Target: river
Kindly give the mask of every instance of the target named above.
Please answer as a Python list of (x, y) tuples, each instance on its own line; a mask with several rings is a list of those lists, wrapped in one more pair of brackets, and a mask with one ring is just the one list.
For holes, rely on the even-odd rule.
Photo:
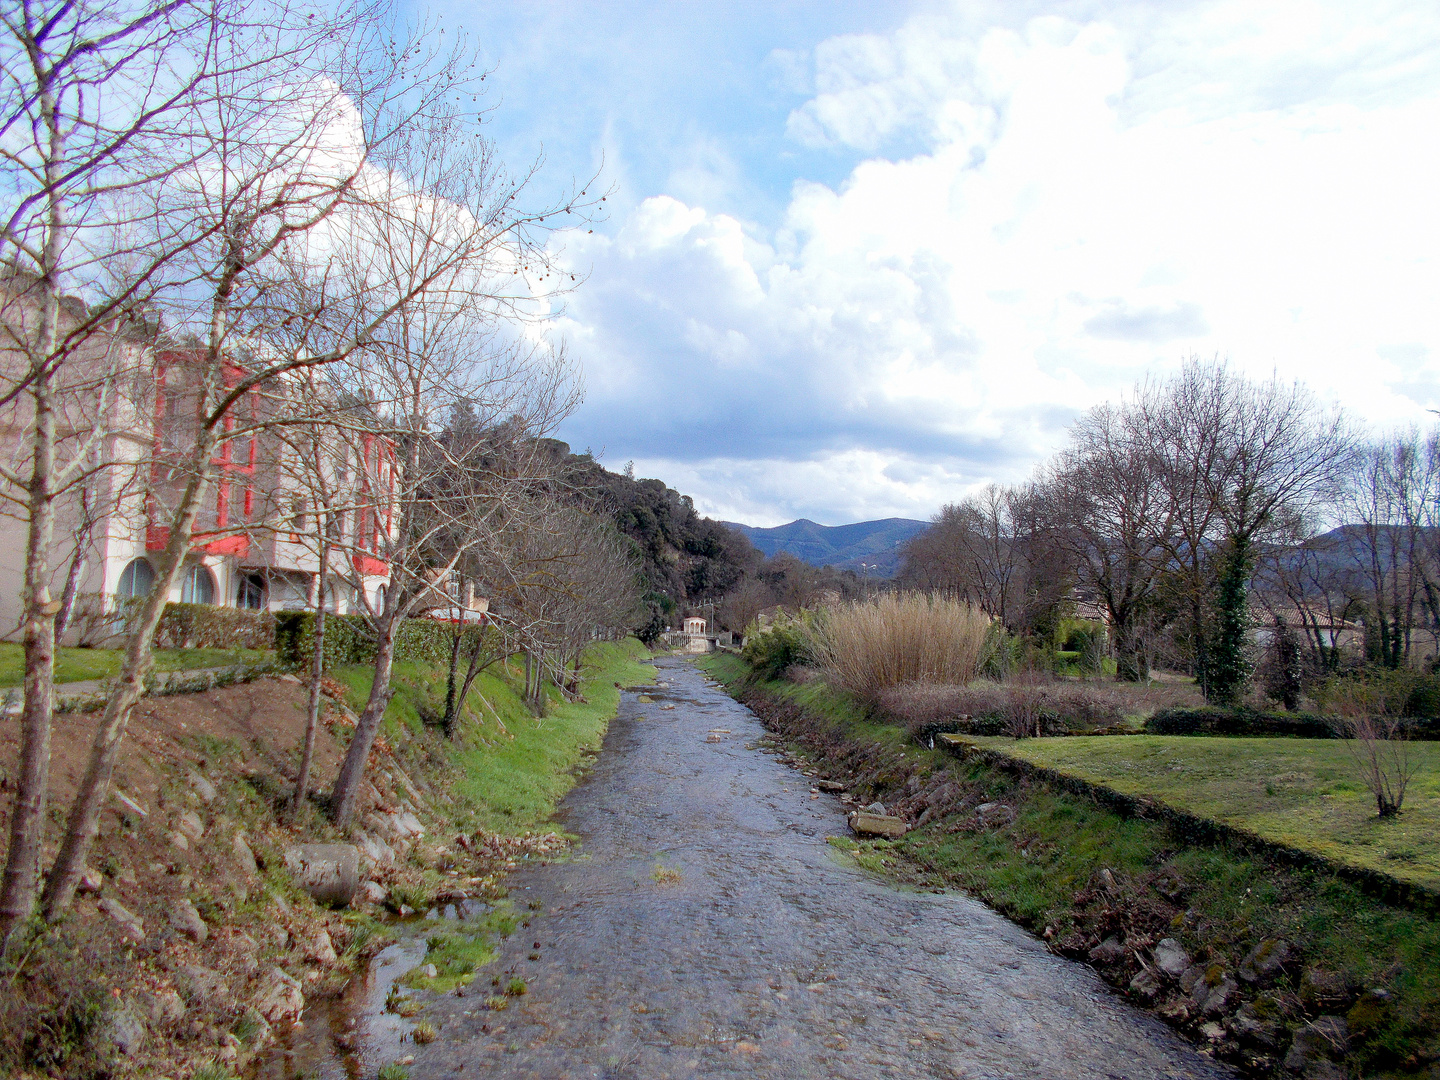
[[(894, 889), (837, 858), (825, 838), (850, 834), (837, 796), (813, 795), (810, 781), (756, 744), (766, 733), (758, 720), (684, 659), (664, 658), (657, 688), (625, 693), (596, 766), (563, 804), (562, 825), (582, 838), (578, 858), (519, 871), (509, 882), (518, 908), (537, 911), (464, 997), (419, 995), (440, 1036), (427, 1046), (400, 1039), (409, 1022), (373, 1015), (363, 1023), (367, 1080), (381, 1064), (411, 1055), (410, 1080), (462, 1077), (531, 1078), (919, 1078), (1215, 1078), (1231, 1076), (1151, 1016), (1128, 1005), (1085, 967), (1052, 955), (1037, 940), (970, 897)], [(529, 991), (499, 1012), (482, 1007), (491, 971), (522, 976)], [(391, 949), (367, 996), (374, 1007), (390, 978), (417, 961), (414, 947)]]

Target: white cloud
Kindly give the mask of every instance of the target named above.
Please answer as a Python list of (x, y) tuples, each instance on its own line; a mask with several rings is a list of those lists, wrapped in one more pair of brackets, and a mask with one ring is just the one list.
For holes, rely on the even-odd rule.
[(815, 96), (790, 116), (789, 131), (800, 144), (868, 151), (919, 139), (924, 152), (863, 160), (838, 187), (797, 181), (783, 221), (771, 231), (663, 194), (640, 202), (613, 237), (583, 236), (570, 257), (595, 271), (570, 311), (571, 331), (586, 360), (591, 399), (575, 428), (621, 457), (635, 457), (718, 513), (774, 522), (801, 514), (831, 520), (899, 513), (923, 516), (984, 480), (1016, 478), (1061, 439), (1068, 418), (1189, 352), (1226, 354), (1244, 371), (1298, 377), (1374, 422), (1421, 420), (1440, 388), (1440, 215), (1433, 191), (1440, 124), (1440, 16), (1398, 7), (1385, 27), (1342, 21), (1339, 7), (1212, 4), (1157, 20), (1075, 25), (1052, 17), (969, 36), (931, 15), (913, 20), (894, 34), (839, 37), (814, 49)]

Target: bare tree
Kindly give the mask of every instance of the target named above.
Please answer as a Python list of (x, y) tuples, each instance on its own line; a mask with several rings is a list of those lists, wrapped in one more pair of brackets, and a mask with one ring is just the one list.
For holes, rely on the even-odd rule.
[(1131, 407), (1098, 406), (1073, 426), (1070, 447), (1059, 456), (1042, 487), (1050, 510), (1050, 541), (1069, 554), (1082, 587), (1091, 592), (1104, 607), (1114, 638), (1118, 680), (1135, 681), (1148, 677), (1148, 660), (1141, 633), (1146, 609), (1154, 599), (1173, 536), (1173, 503), (1167, 497), (1160, 470), (1139, 415)]
[[(403, 313), (376, 343), (356, 357), (347, 382), (370, 407), (393, 460), (386, 468), (389, 487), (371, 510), (357, 513), (352, 537), (351, 582), (377, 641), (371, 690), (332, 792), (331, 812), (338, 824), (348, 823), (373, 742), (392, 692), (390, 684), (396, 636), (405, 617), (449, 603), (442, 587), (474, 550), (503, 548), (496, 534), (515, 527), (526, 510), (527, 496), (549, 472), (549, 457), (539, 452), (534, 435), (547, 431), (574, 407), (577, 389), (565, 354), (521, 342), (506, 342), (486, 328), (484, 295), (457, 289)], [(446, 440), (443, 420), (463, 402), (474, 412), (485, 439)], [(364, 573), (367, 558), (373, 565), (372, 578), (382, 570), (389, 582), (377, 590)], [(506, 252), (486, 251), (486, 256), (498, 259)], [(374, 515), (388, 515), (382, 528)]]
[[(278, 69), (257, 65), (215, 82), (215, 93), (203, 102), (193, 134), (205, 152), (189, 154), (197, 165), (156, 192), (151, 220), (162, 242), (186, 237), (187, 259), (168, 262), (171, 304), (182, 325), (193, 321), (201, 330), (185, 386), (195, 405), (182, 450), (169, 459), (168, 489), (151, 490), (168, 534), (154, 590), (141, 606), (128, 638), (121, 672), (105, 711), (41, 906), (51, 919), (67, 906), (96, 828), (121, 738), (151, 661), (151, 642), (166, 596), (188, 558), (214, 469), (215, 454), (231, 441), (253, 437), (256, 424), (242, 415), (246, 401), (290, 372), (338, 363), (360, 350), (373, 351), (384, 327), (426, 297), (464, 294), (459, 275), (489, 249), (516, 248), (498, 213), (476, 214), (483, 207), (455, 203), (455, 176), (435, 173), (432, 165), (456, 163), (454, 153), (416, 154), (417, 146), (470, 134), (453, 101), (468, 60), (453, 53), (427, 71), (407, 66), (424, 41), (389, 41), (387, 28), (360, 13), (320, 37), (322, 47), (299, 69), (290, 55)], [(273, 27), (227, 27), (218, 48), (226, 55), (242, 53)], [(512, 232), (525, 227), (514, 210), (503, 217)]]
[(1224, 362), (1189, 359), (1174, 378), (1138, 388), (1135, 403), (1163, 473), (1174, 529), (1167, 554), (1187, 585), (1198, 674), (1208, 699), (1223, 703), (1235, 702), (1247, 682), (1246, 638), (1249, 632), (1248, 597), (1259, 543), (1297, 537), (1305, 530), (1317, 507), (1333, 499), (1344, 482), (1358, 438), (1342, 411), (1322, 409), (1312, 392), (1299, 383), (1285, 385), (1277, 378), (1255, 383), (1231, 371)]

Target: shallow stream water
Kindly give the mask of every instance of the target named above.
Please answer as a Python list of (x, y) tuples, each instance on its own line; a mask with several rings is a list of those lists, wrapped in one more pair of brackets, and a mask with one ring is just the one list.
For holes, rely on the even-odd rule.
[[(375, 1014), (390, 978), (419, 961), (395, 946), (393, 962), (377, 968), (363, 996), (372, 1015), (363, 1022), (365, 1080), (382, 1064), (411, 1055), (410, 1080), (457, 1076), (512, 1078), (920, 1078), (1217, 1078), (1231, 1075), (1150, 1016), (1127, 1005), (1087, 968), (1052, 955), (1037, 940), (971, 898), (901, 891), (837, 859), (825, 838), (849, 835), (841, 802), (833, 795), (812, 796), (810, 780), (755, 745), (765, 732), (758, 720), (685, 660), (660, 659), (658, 688), (626, 693), (595, 768), (563, 804), (563, 825), (582, 838), (581, 854), (567, 862), (523, 870), (509, 881), (518, 909), (539, 908), (465, 996), (428, 996), (423, 1017), (440, 1028), (438, 1040), (422, 1047), (400, 1039), (409, 1023)], [(529, 991), (500, 1012), (483, 1008), (490, 973), (523, 976)]]

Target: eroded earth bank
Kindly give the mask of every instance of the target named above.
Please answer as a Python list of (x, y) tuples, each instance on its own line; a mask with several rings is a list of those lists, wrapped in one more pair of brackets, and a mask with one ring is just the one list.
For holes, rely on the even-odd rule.
[[(574, 1078), (750, 1077), (1187, 1078), (1231, 1075), (1152, 1018), (1119, 1000), (1089, 969), (1053, 955), (1026, 933), (968, 897), (901, 892), (832, 857), (826, 837), (849, 835), (841, 803), (833, 794), (813, 795), (809, 780), (758, 746), (765, 733), (759, 721), (683, 659), (661, 659), (659, 686), (624, 696), (598, 764), (564, 804), (563, 824), (582, 839), (580, 857), (523, 871), (510, 880), (516, 907), (537, 913), (501, 946), (501, 955), (462, 996), (418, 994), (439, 1036), (425, 1046), (403, 1041), (395, 1023), (374, 1023), (365, 1056), (371, 1069), (406, 1055), (412, 1080), (455, 1076)], [(483, 1005), (493, 975), (524, 978), (527, 991), (498, 1012)]]

